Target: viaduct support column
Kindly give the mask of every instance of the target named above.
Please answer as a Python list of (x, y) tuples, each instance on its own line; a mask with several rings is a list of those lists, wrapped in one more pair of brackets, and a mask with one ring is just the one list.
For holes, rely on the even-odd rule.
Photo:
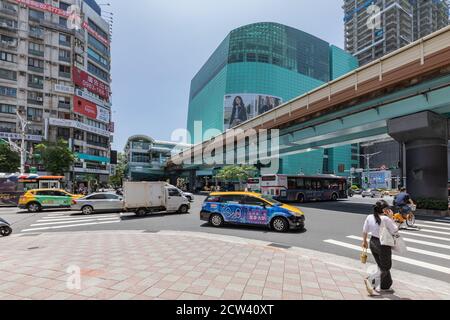
[(389, 135), (397, 141), (405, 144), (406, 148), (406, 177), (408, 191), (414, 199), (432, 199), (448, 201), (448, 120), (440, 115), (429, 111), (418, 113), (399, 118), (393, 119), (388, 121), (388, 129)]

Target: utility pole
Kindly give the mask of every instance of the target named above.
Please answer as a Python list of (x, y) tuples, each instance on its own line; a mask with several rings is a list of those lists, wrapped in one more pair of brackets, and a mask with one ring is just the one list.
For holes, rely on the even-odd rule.
[(12, 149), (20, 154), (21, 163), (20, 167), (20, 171), (21, 175), (25, 174), (25, 168), (27, 153), (28, 153), (26, 147), (26, 130), (28, 126), (29, 123), (20, 113), (17, 109), (16, 114), (20, 122), (21, 145), (20, 146), (14, 142), (9, 137), (8, 142), (9, 144)]
[(371, 186), (370, 181), (370, 171), (371, 173), (370, 164), (370, 159), (375, 156), (382, 153), (383, 152), (376, 152), (378, 153), (368, 154), (364, 154), (359, 156), (362, 157), (366, 160), (366, 163), (367, 167), (366, 167), (368, 183), (368, 188), (369, 190)]

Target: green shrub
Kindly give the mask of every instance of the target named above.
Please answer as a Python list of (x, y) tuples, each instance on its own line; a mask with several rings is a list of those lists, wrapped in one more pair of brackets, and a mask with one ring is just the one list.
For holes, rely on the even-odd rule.
[(418, 199), (417, 202), (417, 209), (434, 210), (445, 211), (449, 209), (448, 201), (445, 201), (433, 199)]

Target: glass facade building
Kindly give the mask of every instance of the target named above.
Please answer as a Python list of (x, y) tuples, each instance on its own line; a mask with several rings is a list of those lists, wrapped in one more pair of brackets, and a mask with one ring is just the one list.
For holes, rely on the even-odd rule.
[[(359, 67), (355, 58), (338, 47), (332, 46), (327, 42), (305, 32), (278, 23), (256, 23), (233, 30), (219, 46), (193, 79), (191, 85), (187, 128), (191, 135), (191, 143), (200, 143), (224, 131), (224, 98), (228, 95), (263, 95), (281, 98), (284, 103)], [(282, 172), (291, 174), (306, 173), (324, 173), (323, 163), (326, 156), (323, 150), (285, 157), (281, 161)], [(336, 153), (343, 153), (339, 159), (346, 158), (346, 162), (342, 163), (348, 171), (352, 163), (351, 147), (335, 149)]]

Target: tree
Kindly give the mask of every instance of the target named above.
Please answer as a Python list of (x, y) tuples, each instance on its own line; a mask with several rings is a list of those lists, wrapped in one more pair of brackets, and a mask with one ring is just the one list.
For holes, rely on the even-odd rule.
[(118, 163), (116, 167), (115, 174), (114, 176), (110, 177), (110, 183), (113, 187), (117, 188), (122, 187), (123, 183), (123, 180), (125, 176), (126, 166), (126, 159), (127, 161), (125, 154), (119, 152), (118, 157)]
[(257, 173), (257, 169), (255, 167), (251, 166), (228, 166), (221, 169), (216, 176), (217, 179), (222, 180), (226, 182), (234, 182), (238, 181), (241, 189), (242, 186), (242, 181), (247, 181), (250, 177), (254, 177)]
[(16, 173), (18, 170), (20, 166), (20, 155), (16, 152), (13, 151), (8, 144), (2, 141), (0, 143), (0, 172), (7, 173)]
[(76, 159), (75, 154), (69, 149), (68, 142), (61, 139), (55, 143), (49, 142), (45, 142), (37, 146), (36, 149), (38, 157), (47, 170), (52, 174), (57, 175), (63, 175), (70, 170)]

